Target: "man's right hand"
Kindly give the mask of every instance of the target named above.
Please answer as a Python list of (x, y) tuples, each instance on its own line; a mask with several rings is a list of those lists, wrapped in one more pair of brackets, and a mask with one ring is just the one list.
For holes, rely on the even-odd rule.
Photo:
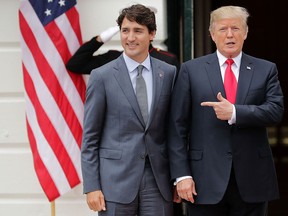
[(198, 195), (197, 194), (195, 187), (195, 183), (192, 178), (189, 178), (182, 180), (177, 183), (176, 187), (179, 198), (180, 197), (192, 203), (194, 203), (194, 196)]
[(93, 191), (86, 194), (86, 200), (88, 205), (91, 210), (96, 211), (106, 211), (105, 202), (104, 196), (101, 190), (96, 190), (98, 191)]

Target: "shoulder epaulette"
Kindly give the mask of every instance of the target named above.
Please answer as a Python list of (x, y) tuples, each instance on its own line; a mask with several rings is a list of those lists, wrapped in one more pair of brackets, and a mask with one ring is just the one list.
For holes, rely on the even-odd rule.
[(154, 49), (155, 51), (168, 56), (172, 57), (176, 57), (176, 55), (167, 51), (161, 50), (160, 48), (156, 48), (152, 47), (149, 51), (150, 52), (152, 52)]

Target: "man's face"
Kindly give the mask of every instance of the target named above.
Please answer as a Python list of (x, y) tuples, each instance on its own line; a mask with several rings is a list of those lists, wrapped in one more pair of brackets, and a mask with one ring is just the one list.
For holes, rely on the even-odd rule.
[(213, 40), (215, 43), (217, 48), (221, 54), (228, 58), (232, 58), (237, 56), (241, 51), (243, 47), (244, 42), (247, 37), (247, 30), (241, 19), (223, 19), (214, 23), (214, 26), (210, 32)]
[(136, 22), (132, 22), (130, 21), (126, 18), (124, 18), (123, 22), (122, 22), (120, 35), (121, 37), (121, 43), (127, 56), (140, 63), (144, 61), (148, 54), (148, 50), (149, 48), (150, 42), (155, 36), (155, 31), (149, 33), (147, 26), (141, 25)]

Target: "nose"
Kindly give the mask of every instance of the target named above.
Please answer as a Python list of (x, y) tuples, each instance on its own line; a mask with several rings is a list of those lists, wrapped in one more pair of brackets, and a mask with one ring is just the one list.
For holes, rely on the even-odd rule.
[(231, 28), (228, 28), (227, 33), (227, 37), (232, 37), (233, 36), (233, 32)]
[(135, 34), (131, 31), (130, 33), (129, 31), (128, 37), (127, 37), (129, 41), (131, 41), (135, 40)]

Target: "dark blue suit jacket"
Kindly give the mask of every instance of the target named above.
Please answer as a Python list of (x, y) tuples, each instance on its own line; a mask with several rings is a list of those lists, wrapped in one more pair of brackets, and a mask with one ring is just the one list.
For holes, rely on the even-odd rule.
[(215, 53), (188, 61), (182, 64), (177, 82), (173, 92), (171, 114), (171, 119), (169, 135), (169, 153), (172, 179), (183, 176), (192, 175), (195, 182), (197, 192), (196, 203), (205, 204), (216, 204), (222, 199), (228, 184), (232, 165), (234, 169), (240, 193), (245, 202), (259, 202), (276, 199), (279, 195), (276, 175), (271, 151), (268, 141), (266, 127), (274, 125), (280, 122), (283, 114), (283, 94), (278, 79), (276, 64), (247, 55), (243, 53), (241, 63), (238, 82), (237, 97), (235, 105), (236, 111), (236, 125), (229, 125), (227, 121), (222, 121), (217, 118), (212, 107), (202, 107), (199, 103), (207, 101), (217, 101), (217, 93), (220, 92), (226, 98), (217, 55)]

